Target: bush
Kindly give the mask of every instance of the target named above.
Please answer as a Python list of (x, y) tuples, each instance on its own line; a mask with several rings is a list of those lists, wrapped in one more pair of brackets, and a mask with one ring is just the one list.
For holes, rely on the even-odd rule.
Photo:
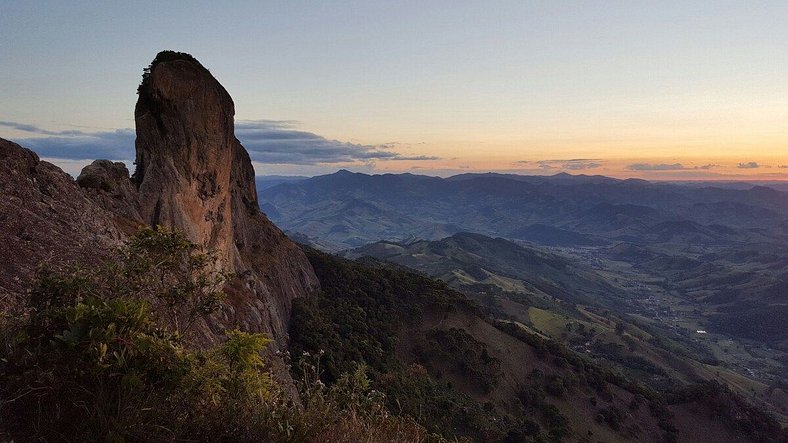
[(601, 423), (605, 423), (613, 429), (617, 431), (621, 429), (621, 425), (625, 418), (625, 414), (621, 410), (614, 406), (609, 407), (601, 410), (597, 415), (596, 420)]
[[(388, 409), (402, 417), (411, 417), (427, 429), (453, 439), (468, 437), (478, 441), (501, 441), (511, 431), (514, 436), (527, 424), (527, 417), (517, 417), (501, 412), (498, 406), (478, 402), (441, 379), (441, 374), (455, 373), (473, 379), (475, 384), (482, 389), (491, 389), (499, 378), (500, 362), (486, 351), (484, 345), (460, 330), (435, 330), (413, 337), (422, 357), (415, 365), (396, 359), (397, 336), (403, 326), (419, 322), (426, 314), (445, 318), (455, 312), (477, 315), (479, 309), (464, 296), (448, 288), (445, 283), (375, 261), (348, 261), (305, 247), (306, 253), (321, 283), (321, 291), (315, 298), (295, 299), (290, 328), (290, 354), (294, 356), (314, 356), (324, 350), (320, 363), (322, 370), (321, 381), (330, 387), (341, 378), (341, 374), (351, 372), (361, 363), (367, 367), (371, 387), (384, 393)], [(459, 352), (446, 358), (438, 357), (448, 350), (440, 348), (445, 344)], [(294, 360), (293, 373), (302, 378), (304, 369)]]
[(560, 398), (564, 396), (567, 391), (562, 378), (559, 376), (553, 376), (550, 380), (545, 386), (545, 391), (549, 394)]
[(345, 376), (331, 390), (305, 391), (306, 408), (299, 408), (273, 380), (260, 353), (271, 341), (265, 336), (236, 330), (226, 330), (226, 340), (210, 349), (191, 346), (190, 329), (207, 315), (221, 308), (221, 286), (227, 277), (216, 271), (214, 255), (203, 251), (180, 234), (157, 228), (143, 230), (118, 251), (116, 261), (96, 269), (75, 268), (65, 273), (43, 272), (31, 293), (29, 315), (14, 322), (4, 321), (2, 333), (3, 341), (0, 358), (0, 425), (0, 439), (24, 441), (235, 441), (241, 439), (264, 441), (323, 441), (327, 435), (334, 441), (423, 441), (429, 437), (425, 429), (406, 419), (390, 417), (381, 399), (371, 392), (362, 369)]
[(490, 356), (485, 345), (475, 339), (461, 328), (451, 328), (447, 330), (439, 329), (432, 329), (426, 333), (427, 344), (417, 351), (421, 360), (430, 365), (435, 365), (437, 361), (445, 365), (449, 365), (452, 371), (465, 377), (483, 392), (488, 394), (496, 386), (501, 376), (501, 361), (494, 357)]

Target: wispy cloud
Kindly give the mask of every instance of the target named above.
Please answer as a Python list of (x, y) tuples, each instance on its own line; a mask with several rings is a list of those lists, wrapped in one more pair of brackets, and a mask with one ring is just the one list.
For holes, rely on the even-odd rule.
[[(438, 160), (438, 157), (425, 155), (403, 155), (393, 150), (401, 145), (397, 142), (391, 142), (379, 145), (367, 145), (331, 140), (313, 133), (296, 129), (298, 123), (293, 121), (258, 120), (235, 122), (235, 135), (248, 150), (253, 161), (266, 164), (314, 165), (325, 164), (400, 160), (421, 161)], [(104, 158), (115, 160), (126, 160), (134, 158), (135, 131), (131, 129), (89, 132), (80, 130), (52, 131), (23, 123), (0, 121), (0, 125), (19, 131), (31, 133), (32, 137), (16, 140), (23, 145), (31, 148), (43, 157), (76, 160)]]
[(681, 163), (665, 164), (635, 163), (629, 165), (628, 168), (629, 170), (638, 171), (661, 171), (682, 170), (686, 169)]
[(633, 171), (673, 171), (696, 170), (710, 170), (718, 167), (721, 165), (713, 164), (708, 164), (697, 166), (686, 166), (681, 163), (674, 163), (670, 164), (660, 163), (656, 164), (646, 163), (635, 163), (627, 166), (627, 169)]
[(406, 156), (392, 150), (400, 144), (396, 142), (391, 142), (380, 145), (367, 145), (331, 140), (311, 132), (295, 129), (297, 124), (291, 121), (263, 120), (235, 122), (235, 134), (247, 150), (254, 161), (265, 163), (307, 165), (323, 163), (345, 163), (358, 161), (385, 160), (438, 160), (438, 157), (423, 155)]
[(394, 142), (378, 145), (367, 145), (331, 140), (313, 133), (295, 129), (296, 123), (289, 121), (258, 120), (236, 122), (235, 129), (236, 135), (249, 152), (253, 160), (264, 163), (309, 165), (323, 163), (340, 163), (376, 160), (380, 161), (393, 160), (438, 160), (438, 157), (422, 155), (406, 156), (392, 150), (400, 143)]
[(597, 159), (554, 159), (550, 160), (542, 160), (534, 161), (526, 160), (518, 161), (517, 164), (529, 165), (529, 164), (543, 170), (571, 170), (575, 171), (580, 170), (596, 169), (602, 166), (602, 161)]
[(574, 161), (572, 162), (567, 162), (562, 164), (562, 168), (568, 170), (582, 170), (595, 169), (601, 167), (601, 163), (595, 162), (588, 162)]
[(77, 130), (53, 131), (43, 129), (34, 125), (7, 121), (0, 121), (0, 126), (9, 127), (9, 128), (24, 132), (28, 132), (43, 135), (77, 136), (82, 136), (91, 134), (83, 131)]
[(758, 163), (753, 161), (753, 162), (738, 163), (737, 168), (742, 169), (756, 169), (760, 167)]
[(6, 121), (0, 121), (0, 126), (7, 127), (19, 131), (30, 133), (32, 137), (15, 140), (21, 144), (34, 150), (42, 157), (72, 160), (81, 160), (103, 158), (114, 160), (128, 160), (134, 157), (134, 149), (135, 131), (131, 129), (120, 129), (109, 131), (96, 131), (92, 132), (79, 130), (51, 131), (43, 129), (33, 125)]

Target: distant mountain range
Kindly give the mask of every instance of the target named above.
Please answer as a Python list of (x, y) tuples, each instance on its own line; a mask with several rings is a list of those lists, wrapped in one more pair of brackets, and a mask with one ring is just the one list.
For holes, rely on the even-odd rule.
[[(763, 389), (764, 406), (786, 416), (788, 397), (770, 388), (787, 376), (788, 329), (784, 327), (788, 297), (788, 193), (767, 186), (720, 183), (655, 183), (635, 179), (621, 180), (607, 177), (561, 174), (546, 177), (499, 174), (465, 174), (444, 178), (405, 174), (371, 175), (341, 171), (333, 174), (279, 184), (259, 192), (263, 211), (299, 242), (361, 260), (371, 256), (439, 278), (474, 299), (498, 318), (513, 318), (555, 338), (565, 335), (569, 344), (583, 351), (583, 336), (558, 328), (571, 319), (601, 328), (596, 315), (574, 305), (590, 306), (616, 313), (622, 324), (650, 329), (653, 337), (633, 347), (634, 367), (641, 367), (641, 356), (662, 370), (648, 369), (649, 377), (661, 377), (662, 371), (682, 380), (707, 371), (709, 364), (724, 376), (723, 366), (737, 377), (746, 376)], [(675, 367), (675, 362), (660, 355), (665, 350), (692, 358), (692, 369)], [(604, 349), (585, 349), (595, 354), (614, 356)]]
[(621, 180), (600, 176), (559, 174), (552, 176), (524, 176), (508, 174), (465, 174), (444, 178), (404, 174), (369, 175), (342, 170), (333, 174), (280, 183), (259, 191), (263, 212), (285, 229), (318, 239), (333, 250), (357, 247), (383, 239), (396, 241), (411, 237), (438, 239), (460, 232), (467, 231), (555, 246), (587, 246), (620, 241), (648, 244), (659, 243), (694, 244), (785, 241), (785, 224), (788, 219), (788, 193), (763, 186), (739, 189), (724, 187), (655, 183), (634, 179)]

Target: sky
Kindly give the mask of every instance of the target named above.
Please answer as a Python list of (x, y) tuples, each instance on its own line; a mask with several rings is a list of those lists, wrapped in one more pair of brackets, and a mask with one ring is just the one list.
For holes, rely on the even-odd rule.
[(161, 49), (190, 52), (217, 77), (236, 101), (236, 135), (250, 152), (258, 175), (317, 175), (343, 168), (363, 172), (409, 172), (444, 176), (469, 171), (495, 171), (528, 174), (579, 173), (664, 180), (710, 179), (788, 180), (788, 5), (783, 1), (442, 1), (248, 1), (118, 2), (0, 1), (0, 136), (29, 147), (72, 174), (95, 158), (133, 162), (135, 93), (143, 70)]

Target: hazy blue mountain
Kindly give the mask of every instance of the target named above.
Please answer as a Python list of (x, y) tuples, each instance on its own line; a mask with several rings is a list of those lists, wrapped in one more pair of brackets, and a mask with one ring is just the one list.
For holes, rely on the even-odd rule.
[(744, 189), (686, 186), (648, 182), (641, 180), (620, 180), (606, 177), (559, 174), (550, 177), (495, 174), (464, 174), (447, 178), (402, 174), (368, 175), (344, 171), (294, 182), (282, 183), (259, 191), (264, 210), (275, 222), (289, 230), (322, 239), (340, 249), (356, 247), (379, 240), (399, 240), (412, 236), (429, 239), (437, 239), (462, 231), (522, 239), (541, 244), (561, 246), (583, 246), (602, 241), (714, 243), (730, 241), (767, 242), (785, 241), (784, 223), (788, 220), (788, 193), (762, 186)]
[(302, 176), (290, 176), (270, 175), (265, 176), (256, 176), (255, 181), (258, 192), (264, 190), (282, 183), (292, 183), (302, 181), (307, 179), (310, 177)]

